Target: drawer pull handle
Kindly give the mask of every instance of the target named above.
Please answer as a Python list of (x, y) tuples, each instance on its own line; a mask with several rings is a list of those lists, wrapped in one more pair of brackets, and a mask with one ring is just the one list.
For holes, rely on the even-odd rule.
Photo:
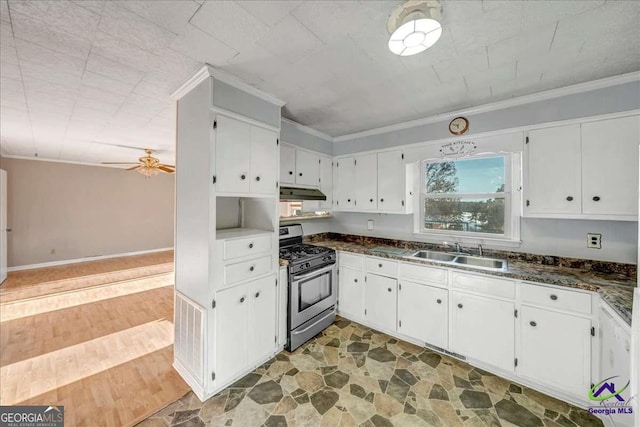
[(388, 288), (388, 292), (392, 292), (392, 288)]
[(258, 292), (255, 294), (255, 298), (258, 298), (260, 296), (260, 292)]
[(379, 268), (382, 268), (383, 266), (382, 262), (381, 264), (380, 262), (378, 265)]
[(534, 321), (531, 321), (530, 324), (532, 327), (536, 327), (537, 325), (538, 324)]
[(460, 303), (456, 306), (458, 306), (458, 308), (462, 309), (463, 308), (463, 304)]
[(556, 300), (558, 299), (557, 295), (553, 294), (551, 296), (550, 294), (550, 299), (555, 301)]
[(255, 266), (251, 266), (249, 270), (252, 272), (255, 270)]
[(251, 244), (250, 242), (249, 247), (251, 250), (254, 246), (254, 244), (252, 243)]
[(442, 300), (441, 299), (437, 299), (437, 303), (440, 304), (442, 303)]
[(244, 303), (245, 299), (245, 297), (241, 297), (240, 302), (240, 303)]

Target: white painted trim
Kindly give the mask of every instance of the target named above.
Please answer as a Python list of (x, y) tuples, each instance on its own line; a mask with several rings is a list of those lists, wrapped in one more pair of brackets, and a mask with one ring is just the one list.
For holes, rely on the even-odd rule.
[(465, 109), (448, 112), (427, 117), (349, 134), (339, 136), (333, 138), (334, 143), (405, 129), (448, 120), (456, 116), (469, 116), (482, 113), (499, 110), (531, 103), (557, 98), (564, 96), (586, 92), (640, 80), (640, 72), (629, 73), (549, 90), (482, 105)]
[(334, 142), (334, 138), (329, 135), (317, 130), (299, 123), (288, 118), (282, 117), (281, 120), (282, 121), (292, 125), (300, 131), (320, 138), (329, 142)]
[(9, 267), (8, 272), (56, 266), (61, 265), (92, 261), (115, 258), (138, 255), (161, 252), (175, 249), (172, 247), (167, 247), (155, 249), (138, 251), (108, 255), (103, 255), (88, 257), (64, 260), (42, 263)]
[(242, 81), (236, 77), (228, 73), (214, 67), (208, 64), (206, 64), (179, 87), (171, 94), (172, 99), (177, 100), (181, 98), (185, 95), (201, 82), (208, 77), (212, 77), (218, 80), (243, 91), (280, 107), (284, 106), (286, 102), (275, 96), (260, 90)]

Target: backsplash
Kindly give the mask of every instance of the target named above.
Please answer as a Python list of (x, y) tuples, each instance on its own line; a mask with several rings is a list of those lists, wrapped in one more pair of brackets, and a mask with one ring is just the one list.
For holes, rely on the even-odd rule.
[[(615, 275), (621, 278), (636, 280), (637, 275), (637, 266), (633, 264), (589, 260), (583, 259), (533, 254), (529, 253), (487, 249), (483, 251), (485, 256), (532, 263), (549, 266), (570, 268), (591, 271), (598, 274)], [(339, 240), (350, 243), (397, 247), (408, 250), (416, 250), (423, 249), (441, 251), (451, 251), (451, 247), (439, 244), (402, 240), (328, 232), (324, 232), (305, 236), (305, 240), (310, 243), (329, 239), (334, 240)], [(478, 256), (478, 248), (468, 248), (463, 246), (464, 251)]]

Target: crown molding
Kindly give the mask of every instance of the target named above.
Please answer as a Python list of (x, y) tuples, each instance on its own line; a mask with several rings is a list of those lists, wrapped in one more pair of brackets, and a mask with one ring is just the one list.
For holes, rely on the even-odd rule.
[(212, 77), (231, 86), (276, 105), (279, 107), (285, 106), (286, 102), (275, 96), (260, 90), (242, 81), (236, 77), (228, 73), (214, 67), (210, 65), (206, 64), (199, 70), (190, 77), (171, 94), (172, 99), (177, 100), (181, 98), (208, 77)]
[(415, 127), (447, 120), (457, 116), (468, 116), (532, 103), (595, 90), (614, 86), (635, 81), (640, 81), (640, 72), (639, 71), (563, 87), (486, 104), (474, 107), (449, 112), (418, 119), (372, 129), (339, 136), (333, 138), (334, 143), (395, 131), (402, 130)]
[(293, 126), (299, 130), (306, 133), (313, 135), (329, 142), (334, 142), (334, 138), (329, 135), (317, 130), (307, 126), (301, 124), (293, 120), (283, 117), (282, 116), (281, 121), (285, 122)]

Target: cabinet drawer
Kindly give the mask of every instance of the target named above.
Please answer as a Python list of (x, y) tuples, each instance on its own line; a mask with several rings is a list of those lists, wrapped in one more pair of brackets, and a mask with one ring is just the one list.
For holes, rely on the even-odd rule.
[(533, 304), (555, 309), (587, 314), (591, 314), (591, 294), (575, 291), (559, 289), (545, 286), (523, 283), (521, 290), (521, 298), (523, 303)]
[(270, 251), (271, 249), (271, 242), (272, 240), (270, 235), (260, 235), (256, 236), (229, 240), (224, 241), (224, 261), (228, 260)]
[(256, 277), (271, 272), (273, 265), (271, 255), (262, 257), (242, 262), (226, 265), (224, 268), (224, 285), (227, 285)]
[(515, 281), (511, 280), (492, 277), (453, 272), (453, 278), (452, 283), (454, 289), (461, 289), (482, 294), (495, 296), (503, 298), (514, 299), (515, 297)]
[(423, 283), (427, 283), (443, 287), (447, 287), (447, 270), (433, 267), (425, 266), (413, 263), (399, 263), (399, 277), (402, 279), (410, 279), (417, 282)]
[(362, 268), (362, 255), (353, 254), (345, 252), (339, 252), (339, 265), (347, 267), (352, 267), (361, 270)]
[(364, 262), (364, 271), (392, 277), (397, 277), (397, 262), (390, 260), (381, 258), (365, 257)]

